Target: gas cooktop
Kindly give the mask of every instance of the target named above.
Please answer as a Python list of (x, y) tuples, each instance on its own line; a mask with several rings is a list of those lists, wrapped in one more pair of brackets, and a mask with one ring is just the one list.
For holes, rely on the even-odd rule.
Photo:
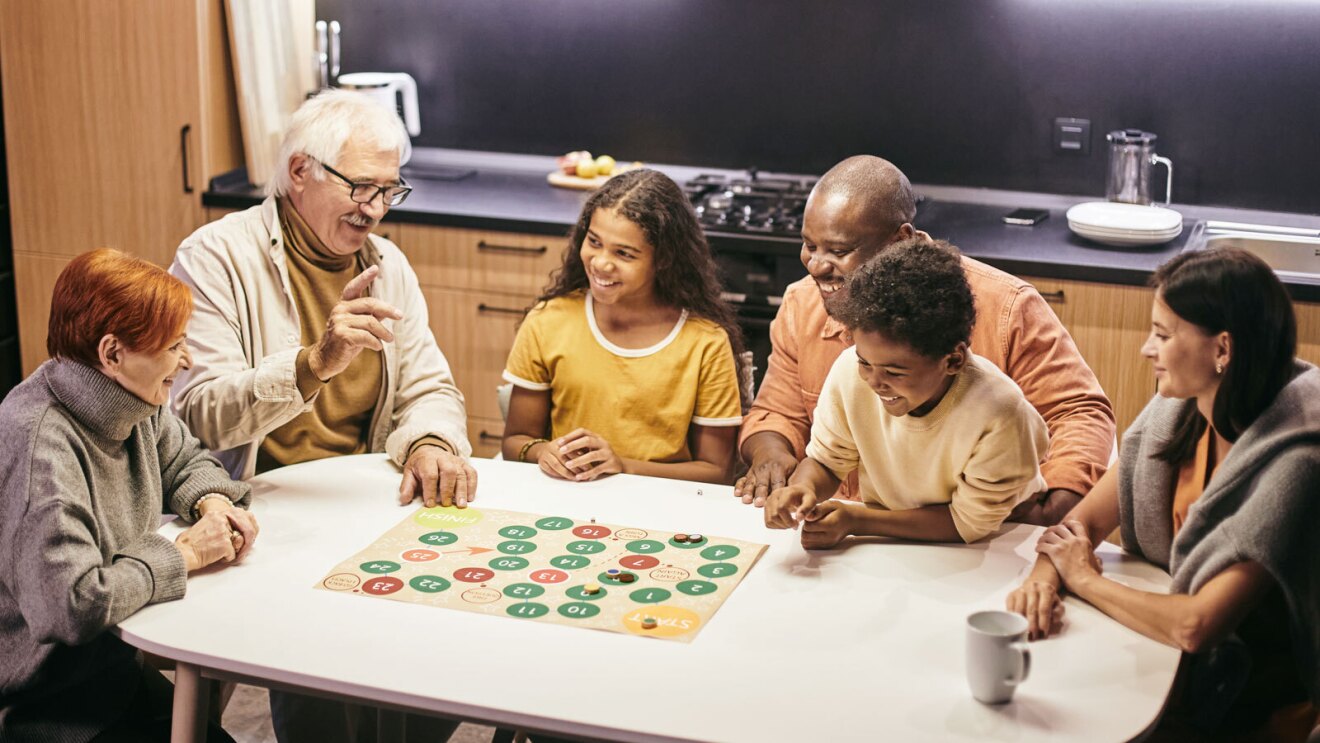
[(799, 239), (805, 202), (816, 182), (815, 178), (780, 176), (763, 176), (753, 169), (744, 176), (731, 176), (703, 174), (686, 182), (684, 188), (704, 229), (709, 233), (741, 234), (785, 238), (795, 241)]

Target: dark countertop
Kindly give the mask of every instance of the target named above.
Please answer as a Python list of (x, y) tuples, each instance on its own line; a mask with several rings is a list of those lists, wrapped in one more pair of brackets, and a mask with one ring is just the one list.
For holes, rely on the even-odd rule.
[[(1184, 231), (1170, 243), (1150, 247), (1120, 248), (1100, 246), (1069, 231), (1065, 211), (1078, 202), (1103, 200), (1097, 196), (1074, 196), (913, 184), (925, 199), (918, 209), (916, 226), (959, 247), (964, 253), (1016, 275), (1144, 286), (1154, 268), (1186, 248), (1196, 223), (1208, 219), (1320, 229), (1320, 216), (1177, 204), (1171, 206), (1184, 215)], [(554, 158), (427, 148), (417, 150), (402, 172), (415, 189), (404, 204), (391, 210), (385, 221), (564, 236), (577, 218), (587, 193), (549, 186), (544, 177), (555, 168)], [(260, 202), (261, 192), (249, 185), (242, 170), (214, 178), (202, 204), (214, 207), (244, 208)], [(1019, 207), (1048, 209), (1050, 218), (1032, 227), (1010, 226), (1000, 220), (1005, 213)], [(1283, 278), (1295, 300), (1320, 302), (1320, 281), (1296, 276)], [(738, 174), (733, 171), (656, 164), (652, 165), (681, 183), (701, 173)], [(797, 254), (797, 243), (784, 243), (774, 251)]]

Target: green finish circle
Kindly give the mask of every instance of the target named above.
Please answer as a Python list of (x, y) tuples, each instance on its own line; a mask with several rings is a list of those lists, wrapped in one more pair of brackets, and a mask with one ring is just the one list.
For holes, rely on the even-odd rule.
[(431, 546), (444, 546), (455, 543), (459, 539), (455, 533), (446, 531), (436, 531), (424, 534), (418, 538), (420, 542)]
[(520, 554), (525, 554), (533, 552), (537, 549), (537, 544), (532, 542), (517, 540), (501, 542), (496, 548), (502, 553), (515, 555)]
[(626, 573), (634, 575), (634, 581), (635, 583), (637, 578), (636, 574), (625, 570), (616, 575), (612, 575), (606, 572), (599, 573), (598, 579), (603, 582), (612, 585), (627, 585), (618, 580), (619, 575)]
[(592, 540), (581, 540), (568, 543), (566, 550), (572, 553), (585, 555), (590, 554), (595, 554), (604, 551), (607, 547), (606, 543)]
[(543, 604), (528, 602), (514, 604), (507, 608), (506, 613), (511, 616), (521, 618), (535, 618), (543, 616), (549, 612), (549, 608)]
[(630, 542), (626, 545), (626, 549), (631, 552), (638, 554), (649, 554), (662, 551), (665, 547), (664, 543), (653, 540), (639, 540)]
[(401, 566), (399, 563), (385, 560), (380, 560), (363, 563), (359, 567), (365, 572), (376, 574), (387, 574), (399, 570)]
[(498, 532), (500, 535), (510, 539), (529, 539), (537, 535), (537, 530), (531, 527), (518, 525), (503, 527)]
[(738, 570), (736, 565), (729, 563), (711, 563), (698, 567), (697, 572), (702, 575), (709, 578), (720, 578), (735, 574)]
[(535, 522), (537, 527), (547, 530), (554, 531), (566, 529), (571, 527), (575, 524), (572, 520), (562, 517), (546, 517)]
[(591, 562), (590, 558), (580, 555), (561, 555), (550, 560), (550, 565), (553, 567), (570, 570), (577, 569), (588, 566)]
[(587, 594), (584, 586), (575, 586), (570, 588), (566, 591), (566, 595), (576, 600), (583, 601), (596, 601), (606, 596), (608, 592), (603, 588), (595, 594)]
[(514, 556), (495, 558), (488, 563), (491, 568), (498, 570), (519, 570), (525, 568), (529, 565), (529, 561), (525, 558)]
[(540, 596), (545, 593), (545, 588), (541, 585), (530, 583), (515, 583), (506, 587), (503, 592), (505, 596), (517, 599), (532, 599)]
[(715, 545), (707, 548), (700, 553), (703, 558), (710, 560), (724, 561), (733, 558), (740, 554), (740, 549), (736, 547), (728, 545)]
[(558, 613), (565, 617), (578, 619), (594, 617), (599, 614), (601, 610), (599, 606), (588, 603), (579, 603), (573, 603), (565, 604), (558, 607)]
[(637, 603), (650, 604), (659, 603), (668, 599), (672, 596), (671, 592), (665, 589), (652, 587), (648, 588), (639, 589), (629, 594), (630, 599)]
[(451, 585), (450, 581), (442, 577), (431, 575), (420, 575), (413, 578), (409, 581), (409, 586), (418, 591), (425, 593), (438, 593), (447, 590)]
[(705, 595), (715, 592), (718, 588), (716, 584), (705, 581), (697, 580), (686, 580), (676, 584), (676, 589), (684, 594), (693, 595)]

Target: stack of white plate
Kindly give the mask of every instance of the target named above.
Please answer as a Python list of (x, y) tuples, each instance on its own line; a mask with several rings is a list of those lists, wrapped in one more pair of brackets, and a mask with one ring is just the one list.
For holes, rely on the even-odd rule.
[(1071, 207), (1067, 212), (1067, 218), (1070, 229), (1078, 235), (1103, 244), (1117, 246), (1141, 246), (1165, 243), (1177, 237), (1182, 232), (1182, 215), (1178, 212), (1167, 208), (1114, 202), (1086, 202)]

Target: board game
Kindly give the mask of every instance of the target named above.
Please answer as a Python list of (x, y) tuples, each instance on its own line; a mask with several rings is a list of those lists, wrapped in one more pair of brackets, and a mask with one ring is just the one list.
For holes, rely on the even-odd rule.
[(765, 550), (766, 545), (703, 534), (682, 534), (496, 509), (421, 507), (364, 549), (335, 567), (316, 587), (325, 590), (536, 621), (690, 642), (710, 619)]

